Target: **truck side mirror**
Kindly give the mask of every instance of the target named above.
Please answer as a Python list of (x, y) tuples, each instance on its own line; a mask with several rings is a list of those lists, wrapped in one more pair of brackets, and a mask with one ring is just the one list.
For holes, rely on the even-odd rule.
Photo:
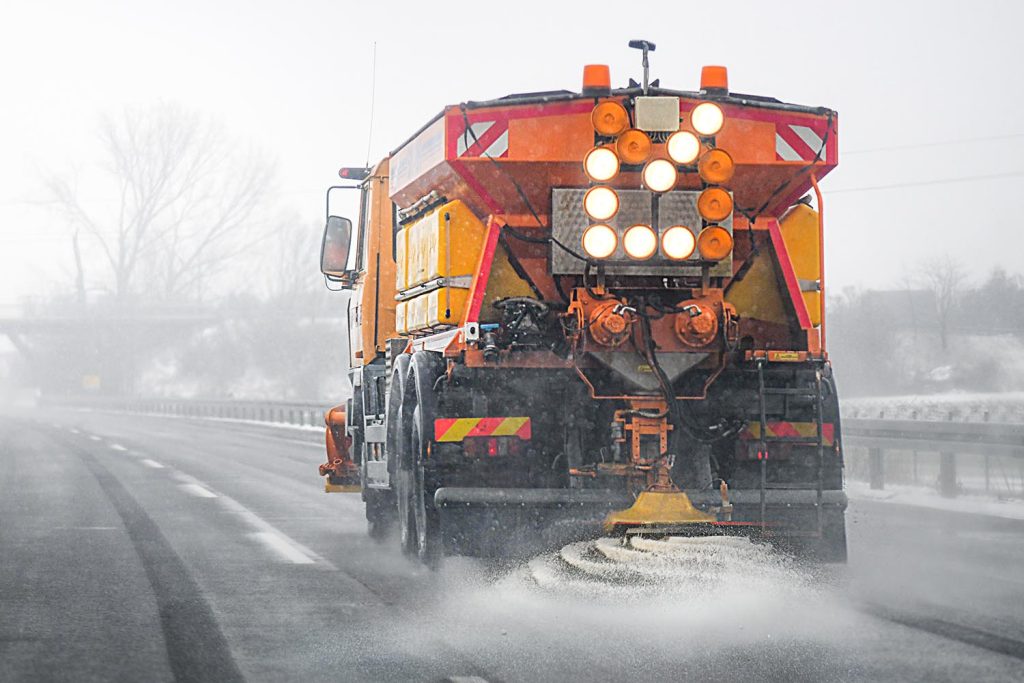
[(352, 221), (346, 218), (335, 216), (329, 216), (324, 232), (321, 249), (321, 272), (331, 279), (339, 279), (344, 278), (348, 271), (348, 261), (351, 244), (352, 228)]

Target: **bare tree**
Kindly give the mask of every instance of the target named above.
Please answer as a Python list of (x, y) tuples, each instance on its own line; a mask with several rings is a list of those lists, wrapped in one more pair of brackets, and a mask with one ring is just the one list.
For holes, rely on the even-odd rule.
[[(117, 118), (106, 117), (100, 126), (99, 137), (107, 158), (102, 168), (111, 184), (112, 208), (105, 213), (87, 210), (73, 185), (64, 178), (52, 177), (47, 184), (53, 200), (74, 226), (92, 238), (102, 253), (116, 299), (122, 303), (140, 294), (144, 283), (147, 295), (167, 301), (200, 298), (207, 283), (231, 257), (252, 246), (252, 232), (247, 230), (271, 182), (270, 165), (252, 150), (242, 150), (230, 141), (223, 129), (197, 114), (166, 103), (143, 109), (127, 109)], [(230, 239), (244, 234), (246, 239)]]
[(926, 261), (922, 268), (922, 277), (926, 285), (933, 295), (940, 339), (941, 348), (943, 352), (948, 351), (948, 344), (950, 325), (958, 310), (966, 278), (966, 274), (958, 263), (947, 254), (941, 257), (934, 258)]

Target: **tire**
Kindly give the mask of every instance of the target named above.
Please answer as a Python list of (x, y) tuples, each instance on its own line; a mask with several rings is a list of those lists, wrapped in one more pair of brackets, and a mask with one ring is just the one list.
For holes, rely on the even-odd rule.
[(396, 495), (400, 534), (399, 532), (400, 547), (404, 555), (411, 556), (417, 554), (417, 535), (416, 522), (413, 507), (414, 476), (412, 470), (405, 467), (400, 466), (396, 474)]
[[(441, 537), (439, 512), (434, 505), (433, 496), (434, 487), (430, 485), (426, 478), (426, 468), (421, 455), (425, 455), (426, 444), (422, 436), (422, 420), (416, 419), (413, 424), (412, 440), (417, 459), (413, 472), (414, 476), (412, 498), (413, 513), (416, 531), (416, 553), (421, 562), (432, 569), (438, 566), (443, 555), (443, 542)], [(416, 408), (416, 417), (419, 417), (419, 407)]]
[(364, 489), (363, 496), (365, 503), (368, 534), (375, 541), (382, 542), (390, 535), (397, 517), (395, 497), (393, 492), (377, 489)]
[(385, 450), (394, 493), (395, 511), (399, 526), (399, 540), (402, 553), (410, 556), (416, 553), (416, 529), (411, 502), (413, 493), (412, 452), (409, 436), (411, 424), (411, 411), (415, 403), (415, 393), (412, 388), (410, 367), (411, 357), (402, 353), (395, 359), (390, 383), (387, 409)]
[(846, 563), (848, 557), (846, 531), (844, 515), (841, 513), (837, 515), (828, 515), (824, 521), (822, 538), (818, 542), (815, 552), (815, 557), (819, 562), (828, 563)]
[(439, 511), (435, 507), (433, 497), (439, 483), (431, 471), (427, 460), (428, 444), (432, 437), (437, 401), (434, 385), (443, 373), (445, 365), (439, 354), (428, 352), (417, 352), (411, 357), (410, 368), (411, 388), (415, 393), (415, 406), (410, 417), (411, 428), (409, 432), (412, 460), (409, 464), (412, 475), (410, 500), (416, 529), (416, 553), (422, 563), (432, 568), (437, 567), (444, 553)]

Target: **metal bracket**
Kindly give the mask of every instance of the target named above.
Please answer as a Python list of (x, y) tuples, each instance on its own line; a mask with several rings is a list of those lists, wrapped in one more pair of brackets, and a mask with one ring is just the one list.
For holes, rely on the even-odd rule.
[(462, 276), (441, 277), (403, 291), (395, 295), (395, 300), (400, 302), (408, 300), (416, 297), (442, 288), (449, 287), (463, 289), (471, 289), (473, 275), (460, 275)]

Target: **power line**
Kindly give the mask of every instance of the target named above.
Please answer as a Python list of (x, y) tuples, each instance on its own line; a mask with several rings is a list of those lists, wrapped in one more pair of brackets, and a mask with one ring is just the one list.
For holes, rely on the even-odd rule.
[(883, 185), (849, 188), (844, 188), (833, 190), (826, 190), (825, 194), (833, 194), (874, 191), (912, 187), (916, 187), (956, 183), (981, 181), (1024, 176), (1024, 170), (1003, 173), (972, 176), (965, 176), (953, 178), (936, 179), (919, 181), (912, 181)]
[(978, 142), (998, 141), (1011, 139), (1024, 138), (1024, 133), (1014, 133), (998, 135), (931, 142), (917, 143), (865, 149), (848, 151), (842, 151), (843, 156), (911, 149), (934, 147), (961, 144), (968, 144)]

